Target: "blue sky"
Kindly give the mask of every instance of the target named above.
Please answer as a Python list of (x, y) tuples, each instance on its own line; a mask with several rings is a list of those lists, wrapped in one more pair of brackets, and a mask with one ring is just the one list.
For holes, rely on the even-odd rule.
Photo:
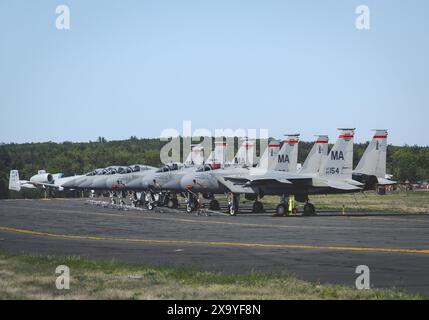
[[(0, 142), (55, 141), (88, 141), (103, 136), (110, 140), (131, 137), (158, 137), (164, 128), (182, 129), (182, 120), (191, 120), (194, 128), (268, 128), (271, 136), (280, 137), (285, 133), (300, 132), (303, 140), (312, 140), (314, 134), (329, 134), (333, 139), (338, 127), (357, 127), (356, 141), (369, 140), (372, 128), (389, 128), (391, 143), (429, 145), (426, 129), (429, 116), (429, 1), (365, 0), (356, 1), (190, 0), (114, 1), (40, 1), (0, 0)], [(363, 32), (355, 28), (355, 8), (362, 3), (368, 5), (371, 11), (371, 29)], [(61, 4), (69, 5), (71, 13), (71, 30), (60, 31), (55, 28), (55, 7)]]

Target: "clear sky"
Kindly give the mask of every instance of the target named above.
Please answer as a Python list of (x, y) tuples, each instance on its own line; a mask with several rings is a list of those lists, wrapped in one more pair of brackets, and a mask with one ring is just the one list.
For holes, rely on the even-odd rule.
[[(182, 129), (182, 120), (191, 120), (194, 128), (268, 128), (271, 136), (280, 138), (284, 133), (301, 132), (303, 140), (312, 140), (314, 134), (329, 134), (333, 139), (338, 127), (357, 127), (356, 141), (368, 141), (374, 128), (389, 128), (391, 143), (429, 145), (429, 137), (426, 129), (429, 117), (429, 1), (425, 0), (338, 0), (334, 1), (306, 0), (155, 0), (149, 1), (49, 0), (0, 0), (0, 142), (55, 141), (88, 141), (103, 136), (110, 140), (131, 137), (158, 137), (164, 128)], [(69, 5), (72, 24), (70, 30), (57, 30), (55, 26), (55, 7), (61, 4)], [(370, 9), (370, 30), (363, 31), (355, 29), (356, 7), (365, 3)]]

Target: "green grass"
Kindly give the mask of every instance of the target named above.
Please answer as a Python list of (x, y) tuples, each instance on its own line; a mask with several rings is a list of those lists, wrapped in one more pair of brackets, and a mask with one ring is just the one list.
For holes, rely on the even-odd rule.
[[(378, 212), (386, 211), (390, 212), (407, 213), (429, 213), (429, 191), (397, 192), (389, 193), (386, 195), (379, 195), (372, 191), (362, 193), (350, 194), (322, 195), (318, 195), (310, 196), (310, 201), (319, 209), (342, 210), (344, 205), (345, 211)], [(263, 202), (267, 204), (276, 204), (279, 202), (278, 197), (267, 197), (269, 196), (263, 198)], [(296, 202), (299, 208), (302, 208), (302, 204)]]
[[(189, 268), (155, 267), (131, 265), (110, 261), (106, 262), (84, 259), (77, 257), (62, 257), (17, 255), (4, 252), (0, 252), (0, 299), (427, 299), (423, 296), (392, 289), (386, 290), (375, 289), (367, 290), (357, 290), (351, 287), (332, 285), (324, 285), (302, 281), (295, 278), (286, 273), (277, 273), (265, 274), (253, 273), (234, 275), (197, 271)], [(70, 290), (57, 290), (55, 286), (56, 275), (55, 270), (58, 265), (68, 265), (71, 275)]]

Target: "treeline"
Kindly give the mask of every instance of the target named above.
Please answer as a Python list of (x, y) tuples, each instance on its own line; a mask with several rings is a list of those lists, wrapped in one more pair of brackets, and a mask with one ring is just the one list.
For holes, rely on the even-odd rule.
[[(9, 194), (8, 185), (9, 173), (11, 169), (19, 169), (21, 179), (28, 179), (40, 169), (44, 169), (51, 173), (61, 172), (67, 175), (71, 175), (85, 173), (97, 168), (113, 165), (142, 164), (157, 166), (161, 165), (159, 155), (160, 150), (166, 142), (158, 139), (140, 139), (133, 137), (127, 140), (117, 141), (108, 141), (101, 137), (96, 142), (78, 143), (67, 142), (61, 143), (47, 142), (43, 143), (7, 144), (0, 145), (0, 198), (7, 198)], [(387, 172), (394, 175), (394, 179), (401, 181), (419, 182), (429, 180), (429, 147), (407, 146), (402, 147), (389, 145), (387, 156)], [(299, 162), (303, 163), (312, 145), (312, 142), (300, 142), (299, 149)], [(354, 144), (354, 166), (358, 163), (368, 143), (364, 144)]]

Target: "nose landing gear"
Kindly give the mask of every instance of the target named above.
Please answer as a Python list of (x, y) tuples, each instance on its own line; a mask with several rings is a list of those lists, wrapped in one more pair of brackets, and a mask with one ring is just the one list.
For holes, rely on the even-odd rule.
[[(153, 210), (157, 201), (156, 197), (152, 191), (148, 191), (146, 192), (145, 193), (145, 198), (146, 206), (148, 210)], [(158, 198), (159, 200), (159, 197)]]
[(190, 191), (188, 191), (185, 197), (186, 199), (187, 204), (186, 207), (186, 212), (189, 213), (190, 213), (197, 209), (200, 205), (198, 197), (198, 195)]
[(235, 216), (237, 213), (239, 209), (240, 195), (238, 194), (234, 194), (230, 193), (229, 195), (228, 193), (228, 211), (231, 216)]
[(289, 204), (290, 198), (289, 200), (289, 195), (283, 195), (279, 198), (281, 198), (280, 204), (276, 207), (276, 212), (275, 216), (284, 216), (289, 215)]

